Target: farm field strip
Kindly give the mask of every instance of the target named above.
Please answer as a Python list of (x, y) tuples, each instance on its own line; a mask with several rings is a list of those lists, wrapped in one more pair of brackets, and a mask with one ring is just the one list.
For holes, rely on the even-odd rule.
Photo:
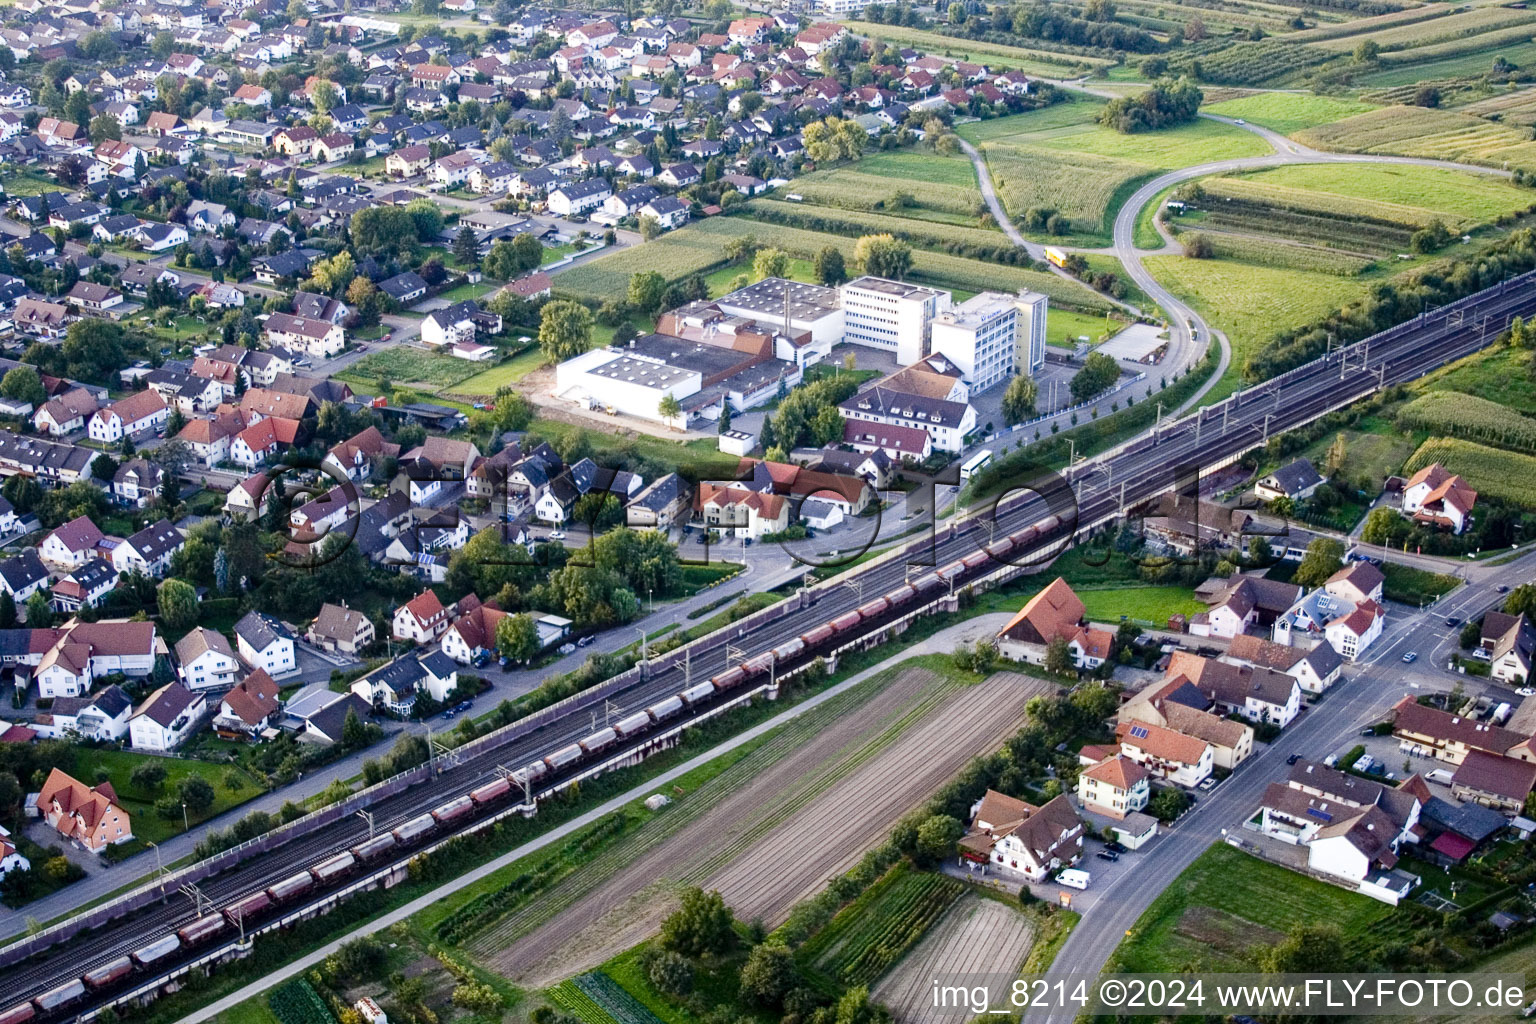
[[(1385, 55), (1454, 41), (1470, 41), (1497, 30), (1514, 26), (1536, 24), (1536, 12), (1498, 7), (1482, 7), (1410, 24), (1389, 26), (1370, 32), (1367, 36), (1379, 46)], [(1314, 41), (1310, 44), (1323, 49), (1344, 52), (1352, 50), (1362, 36), (1357, 35), (1346, 38), (1335, 38)]]
[(975, 55), (983, 57), (983, 63), (1022, 69), (1046, 77), (1068, 77), (1067, 72), (1074, 67), (1089, 68), (1113, 64), (1109, 58), (1088, 56), (953, 37), (925, 30), (845, 19), (843, 23), (854, 34), (882, 40), (897, 46), (909, 46), (938, 54)]
[(1493, 56), (1502, 56), (1520, 67), (1536, 59), (1536, 42), (1495, 47), (1491, 46), (1432, 61), (1427, 60), (1412, 64), (1400, 64), (1365, 74), (1356, 80), (1359, 85), (1374, 88), (1413, 86), (1422, 81), (1473, 78), (1487, 74)]
[(890, 1009), (897, 1024), (952, 1024), (954, 1016), (933, 1005), (931, 987), (934, 979), (974, 977), (1015, 972), (1023, 963), (1035, 941), (1036, 930), (1033, 921), (1021, 911), (984, 896), (969, 893), (956, 902), (937, 926), (870, 990), (872, 997)]
[[(490, 962), (532, 983), (549, 982), (580, 968), (600, 963), (650, 936), (671, 907), (670, 886), (691, 883), (719, 890), (741, 920), (761, 918), (771, 926), (797, 901), (820, 888), (830, 876), (845, 870), (884, 835), (901, 813), (942, 784), (972, 756), (999, 744), (1023, 718), (1025, 702), (1049, 684), (1026, 687), (993, 679), (963, 690), (946, 689), (947, 701), (927, 712), (873, 757), (743, 849), (724, 868), (701, 874), (692, 855), (711, 860), (719, 843), (739, 829), (749, 829), (764, 812), (764, 804), (817, 762), (817, 754), (842, 747), (858, 722), (845, 723), (804, 747), (808, 754), (787, 758), (734, 792), (719, 807), (647, 854), (646, 859), (552, 921), (501, 950)], [(912, 687), (934, 685), (927, 672), (903, 672), (887, 687), (904, 689), (909, 704)]]
[[(719, 846), (732, 851), (774, 826), (826, 785), (825, 774), (837, 773), (845, 760), (930, 712), (952, 689), (927, 672), (903, 672), (877, 690), (878, 681), (870, 681), (791, 723), (761, 748), (472, 941), (469, 949), (486, 960), (504, 961), (577, 933), (651, 883), (704, 875), (694, 869), (695, 859), (714, 855)], [(540, 930), (549, 924), (558, 939), (547, 941)], [(750, 807), (743, 805), (742, 794), (755, 794)]]
[(1289, 93), (1260, 93), (1209, 103), (1203, 109), (1208, 112), (1249, 121), (1287, 135), (1300, 129), (1328, 123), (1372, 109), (1374, 105), (1346, 98)]
[(1337, 23), (1322, 25), (1289, 34), (1286, 39), (1299, 43), (1315, 43), (1347, 36), (1356, 37), (1389, 28), (1441, 18), (1450, 15), (1451, 9), (1442, 5), (1427, 4), (1422, 6), (1406, 8), (1384, 14)]
[(905, 872), (896, 876), (893, 883), (864, 905), (859, 901), (845, 910), (802, 951), (819, 970), (847, 985), (869, 984), (879, 977), (925, 934), (964, 891), (964, 883), (941, 874)]
[(1296, 133), (1297, 141), (1326, 150), (1438, 158), (1501, 167), (1506, 164), (1536, 168), (1536, 143), (1531, 142), (1527, 131), (1450, 111), (1396, 108), (1381, 109)]

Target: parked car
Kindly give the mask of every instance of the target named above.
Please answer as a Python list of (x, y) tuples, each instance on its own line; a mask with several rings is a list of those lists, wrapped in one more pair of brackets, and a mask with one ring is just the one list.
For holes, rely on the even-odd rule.
[(1105, 843), (1105, 849), (1118, 854), (1122, 854), (1128, 852), (1128, 848), (1116, 841), (1110, 841)]
[(1522, 687), (1515, 690), (1516, 694), (1522, 696), (1531, 696), (1536, 695), (1536, 688), (1528, 687)]
[(1119, 858), (1119, 854), (1105, 850), (1097, 853), (1096, 856), (1099, 859), (1111, 862), (1116, 862)]
[(574, 653), (576, 650), (576, 645), (568, 643), (558, 647), (558, 653), (562, 655), (568, 655)]
[(589, 635), (580, 638), (577, 642), (577, 647), (585, 647), (595, 642), (595, 636)]
[(468, 700), (465, 700), (456, 705), (453, 710), (456, 713), (461, 713), (469, 711), (472, 707), (472, 701)]
[(1197, 788), (1202, 791), (1208, 791), (1214, 788), (1217, 784), (1218, 780), (1214, 777), (1208, 777), (1200, 782)]
[(557, 529), (550, 532), (549, 537), (550, 540), (558, 541), (566, 539), (566, 534), (562, 531)]
[(1286, 765), (1294, 765), (1301, 759), (1301, 755), (1297, 753), (1292, 753), (1286, 760)]
[(1404, 663), (1411, 663), (1416, 660), (1418, 656), (1416, 652), (1410, 651), (1401, 656)]
[(1376, 735), (1375, 728), (1374, 726), (1367, 726), (1360, 731), (1359, 735), (1362, 737), (1372, 737)]

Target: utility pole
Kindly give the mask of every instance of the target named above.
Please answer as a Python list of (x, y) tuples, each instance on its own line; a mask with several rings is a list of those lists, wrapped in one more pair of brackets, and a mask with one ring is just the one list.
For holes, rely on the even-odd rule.
[(356, 816), (365, 821), (368, 827), (368, 835), (369, 839), (374, 838), (375, 832), (375, 819), (373, 813), (365, 809), (361, 809), (355, 812)]
[(643, 628), (639, 627), (633, 627), (640, 636), (641, 660), (648, 661), (647, 648), (647, 636)]

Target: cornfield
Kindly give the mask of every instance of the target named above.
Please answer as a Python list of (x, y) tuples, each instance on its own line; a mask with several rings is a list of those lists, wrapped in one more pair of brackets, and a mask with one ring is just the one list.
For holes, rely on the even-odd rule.
[(1507, 165), (1536, 170), (1536, 145), (1525, 130), (1449, 111), (1417, 108), (1392, 107), (1366, 113), (1334, 123), (1297, 132), (1297, 140), (1319, 149), (1435, 158), (1501, 167)]
[(847, 985), (868, 984), (876, 979), (918, 941), (963, 891), (962, 883), (943, 875), (896, 870), (839, 914), (804, 947), (803, 955), (823, 972)]
[(1409, 24), (1392, 25), (1364, 35), (1352, 35), (1347, 38), (1319, 40), (1314, 43), (1318, 48), (1343, 52), (1351, 51), (1360, 39), (1368, 38), (1377, 43), (1384, 55), (1412, 49), (1415, 53), (1438, 44), (1474, 40), (1498, 30), (1518, 26), (1530, 26), (1536, 22), (1536, 12), (1498, 7), (1484, 7)]
[(1281, 211), (1294, 211), (1351, 221), (1362, 221), (1413, 230), (1426, 226), (1432, 220), (1440, 218), (1450, 227), (1460, 227), (1459, 222), (1441, 213), (1415, 206), (1274, 184), (1261, 178), (1214, 178), (1201, 183), (1213, 207), (1226, 200), (1258, 205)]
[(1362, 272), (1374, 262), (1372, 258), (1318, 246), (1298, 243), (1283, 239), (1228, 234), (1221, 232), (1207, 232), (1215, 257), (1265, 265), (1345, 276), (1354, 276)]
[(1453, 473), (1461, 475), (1482, 496), (1529, 508), (1536, 508), (1536, 495), (1528, 483), (1536, 477), (1536, 457), (1503, 450), (1455, 438), (1436, 437), (1426, 440), (1409, 459), (1403, 471), (1408, 475), (1437, 462)]
[(1397, 415), (1398, 423), (1407, 430), (1421, 430), (1526, 452), (1536, 452), (1536, 421), (1495, 402), (1477, 396), (1448, 391), (1434, 391), (1419, 397), (1402, 408)]
[(274, 990), (268, 997), (268, 1005), (274, 1016), (283, 1024), (335, 1024), (335, 1019), (329, 1008), (306, 979), (296, 978)]

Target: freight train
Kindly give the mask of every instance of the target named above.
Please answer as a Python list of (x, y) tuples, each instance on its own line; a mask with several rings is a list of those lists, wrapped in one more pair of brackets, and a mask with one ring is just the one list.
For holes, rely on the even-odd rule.
[(607, 750), (764, 677), (777, 668), (837, 646), (839, 641), (922, 597), (929, 597), (992, 560), (1001, 560), (1012, 551), (1023, 551), (1062, 525), (1055, 515), (898, 587), (767, 651), (643, 709), (425, 813), (210, 913), (172, 933), (0, 1013), (0, 1024), (21, 1024), (68, 1008), (91, 994), (107, 992), (139, 972), (149, 972), (183, 950), (191, 951), (222, 935), (233, 937), (301, 902), (317, 889), (327, 888), (391, 855), (409, 850), (436, 833), (448, 832), (471, 816), (531, 790), (540, 780), (569, 770), (590, 759), (600, 760)]

